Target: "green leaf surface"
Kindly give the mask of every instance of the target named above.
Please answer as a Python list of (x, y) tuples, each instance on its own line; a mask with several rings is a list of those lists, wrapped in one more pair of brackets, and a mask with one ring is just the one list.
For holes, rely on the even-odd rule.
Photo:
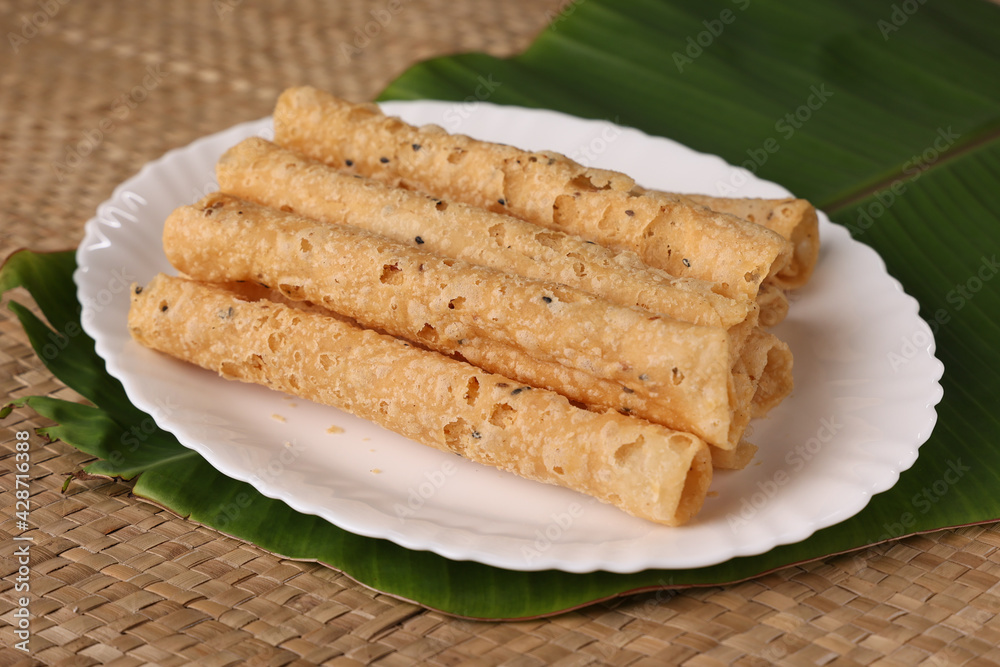
[(81, 307), (75, 300), (67, 301), (62, 298), (67, 282), (71, 282), (76, 263), (72, 252), (38, 253), (26, 250), (21, 250), (14, 253), (4, 261), (0, 275), (0, 296), (17, 287), (24, 287), (32, 294), (47, 320), (57, 327), (72, 322), (79, 323)]
[(50, 397), (35, 396), (14, 401), (14, 405), (31, 407), (38, 414), (55, 422), (54, 426), (37, 429), (38, 434), (53, 440), (61, 440), (88, 454), (100, 458), (85, 468), (86, 473), (129, 480), (144, 472), (175, 462), (185, 462), (198, 457), (197, 453), (181, 446), (172, 435), (158, 428), (152, 418), (147, 416), (137, 425), (124, 426), (111, 417), (106, 410)]
[[(980, 0), (915, 3), (916, 11), (900, 14), (902, 2), (827, 0), (801, 5), (773, 0), (582, 0), (569, 6), (523, 55), (504, 61), (477, 53), (438, 59), (415, 66), (387, 88), (382, 99), (479, 100), (561, 110), (578, 116), (611, 119), (741, 163), (773, 137), (780, 148), (752, 170), (815, 202), (883, 256), (889, 271), (918, 302), (936, 337), (938, 355), (945, 367), (938, 425), (913, 466), (892, 489), (875, 497), (860, 514), (798, 543), (706, 568), (618, 575), (608, 573), (514, 572), (403, 549), (389, 542), (356, 536), (257, 493), (250, 485), (226, 478), (163, 431), (148, 432), (145, 414), (132, 412), (84, 334), (73, 338), (72, 355), (44, 355), (52, 329), (18, 310), (35, 348), (57, 376), (95, 403), (96, 408), (34, 398), (23, 401), (60, 424), (46, 431), (101, 459), (88, 467), (89, 472), (135, 478), (135, 492), (182, 515), (285, 556), (322, 561), (371, 587), (451, 613), (478, 618), (522, 618), (553, 613), (631, 591), (738, 581), (791, 564), (864, 547), (912, 533), (1000, 518), (1000, 424), (993, 408), (1000, 393), (1000, 283), (997, 279), (1000, 231), (1000, 8)], [(72, 254), (16, 254), (0, 273), (0, 291), (25, 284), (57, 332), (80, 315), (71, 280)], [(887, 353), (886, 364), (903, 364), (921, 340), (918, 331)]]
[(96, 353), (93, 340), (83, 332), (80, 317), (81, 308), (75, 297), (71, 301), (65, 298), (67, 285), (73, 286), (73, 275), (76, 265), (74, 252), (37, 253), (22, 249), (7, 258), (0, 271), (0, 298), (14, 287), (23, 287), (31, 293), (48, 321), (48, 325), (26, 307), (14, 301), (9, 302), (8, 307), (15, 313), (23, 327), (36, 354), (56, 377), (123, 423), (139, 424), (148, 417), (130, 403), (120, 383), (105, 372), (104, 362)]

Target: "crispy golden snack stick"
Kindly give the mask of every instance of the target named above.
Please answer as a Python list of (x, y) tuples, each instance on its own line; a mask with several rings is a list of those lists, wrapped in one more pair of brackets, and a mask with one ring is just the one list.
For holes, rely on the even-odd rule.
[[(253, 280), (275, 287), (291, 299), (311, 301), (353, 318), (365, 326), (408, 338), (446, 354), (463, 353), (463, 347), (476, 339), (501, 343), (541, 362), (553, 362), (620, 385), (622, 394), (635, 393), (648, 399), (656, 414), (639, 416), (695, 434), (722, 448), (736, 446), (740, 434), (731, 416), (749, 410), (749, 405), (734, 406), (732, 363), (728, 334), (724, 329), (690, 324), (638, 309), (615, 305), (598, 297), (560, 284), (531, 280), (436, 255), (344, 225), (330, 225), (217, 193), (169, 215), (164, 232), (164, 248), (172, 265), (191, 277), (214, 282)], [(519, 377), (522, 382), (533, 384), (531, 377)]]
[[(655, 421), (660, 413), (656, 400), (619, 383), (553, 362), (544, 362), (528, 357), (518, 349), (489, 340), (478, 339), (468, 341), (452, 354), (486, 370), (521, 378), (537, 386), (552, 388), (591, 409), (597, 410), (614, 409), (625, 414), (638, 416)], [(781, 341), (766, 332), (758, 332), (753, 338), (753, 348), (746, 351), (746, 357), (738, 359), (733, 369), (733, 386), (729, 394), (733, 407), (730, 424), (730, 442), (720, 448), (712, 444), (713, 449), (729, 450), (741, 447), (745, 442), (744, 434), (751, 419), (763, 416), (792, 391), (791, 354)]]
[(256, 137), (245, 140), (222, 155), (216, 169), (220, 190), (238, 197), (333, 224), (348, 224), (428, 251), (534, 279), (556, 281), (600, 296), (621, 305), (637, 306), (687, 322), (730, 329), (734, 345), (740, 346), (757, 322), (757, 305), (745, 298), (736, 300), (713, 292), (714, 283), (674, 277), (646, 265), (632, 252), (615, 252), (574, 236), (541, 228), (526, 221), (459, 203), (449, 203), (421, 193), (386, 186), (381, 182), (342, 172)]
[[(474, 342), (462, 347), (462, 351), (482, 363), (473, 364), (501, 375), (513, 370), (513, 374), (523, 374), (522, 364), (531, 364), (529, 374), (545, 386), (572, 387), (578, 403), (598, 413), (613, 408), (624, 414), (636, 414), (642, 412), (642, 400), (633, 400), (634, 394), (623, 394), (621, 386), (595, 378), (579, 371), (556, 364), (537, 362), (517, 351), (493, 342), (486, 342), (487, 356)], [(753, 399), (744, 398), (737, 402), (752, 404), (747, 419), (751, 416), (763, 416), (772, 405), (763, 403), (775, 400), (775, 387), (783, 384), (787, 393), (792, 388), (791, 364), (781, 365), (776, 363), (774, 369), (765, 368), (758, 382), (745, 378), (744, 383), (737, 382), (738, 387), (753, 394)], [(307, 301), (293, 301), (274, 289), (266, 288), (255, 282), (223, 283), (224, 288), (247, 300), (267, 299), (296, 308), (327, 315), (360, 326), (354, 320)], [(735, 448), (728, 450), (709, 445), (714, 469), (736, 470), (746, 468), (758, 450), (745, 436)], [(778, 340), (762, 331), (754, 340), (754, 346), (758, 349), (755, 360), (738, 360), (734, 377), (746, 374), (748, 366), (760, 373), (759, 360), (771, 347), (768, 342)], [(452, 357), (465, 361), (465, 356), (455, 352)], [(757, 393), (761, 384), (770, 388)], [(764, 350), (759, 350), (762, 339), (765, 343)]]
[[(637, 188), (618, 190), (603, 184), (603, 177), (597, 179), (567, 158), (550, 153), (538, 153), (507, 160), (504, 165), (504, 181), (509, 208), (513, 214), (540, 225), (576, 234), (611, 248), (636, 252), (646, 263), (674, 275), (698, 278), (715, 282), (720, 292), (732, 296), (742, 295), (755, 298), (760, 287), (769, 276), (781, 270), (791, 260), (791, 244), (777, 234), (759, 225), (658, 193)], [(580, 171), (580, 175), (566, 181), (571, 174)]]
[[(592, 393), (607, 384), (608, 396), (621, 396), (620, 386), (601, 381), (574, 370), (555, 364), (543, 364), (526, 359), (524, 355), (508, 349), (504, 357), (504, 350), (498, 350), (499, 346), (494, 343), (489, 346), (498, 355), (503, 369), (516, 369), (518, 365), (528, 362), (535, 366), (532, 372), (546, 378), (546, 373), (550, 373), (559, 380), (544, 379), (543, 384), (554, 382), (571, 383), (575, 381)], [(239, 299), (250, 301), (265, 299), (310, 312), (323, 314), (360, 327), (354, 320), (307, 301), (292, 301), (275, 289), (266, 288), (258, 283), (245, 281), (236, 283), (211, 283), (233, 293)], [(752, 460), (759, 448), (743, 438), (734, 449), (725, 450), (709, 444), (713, 468), (718, 469), (737, 470), (745, 468)], [(603, 408), (596, 402), (585, 406), (593, 411), (602, 412), (611, 407)], [(464, 356), (453, 353), (452, 357), (465, 361)], [(636, 410), (618, 410), (625, 415)], [(504, 371), (496, 371), (498, 375), (503, 375)], [(490, 368), (483, 369), (492, 372)]]
[(260, 384), (356, 414), (418, 442), (532, 479), (577, 490), (612, 504), (635, 516), (674, 526), (688, 522), (702, 506), (711, 478), (711, 456), (705, 443), (694, 436), (611, 412), (600, 414), (573, 407), (564, 397), (544, 390), (519, 391), (514, 381), (339, 320), (268, 301), (245, 301), (221, 287), (160, 275), (143, 288), (133, 287), (128, 330), (139, 343), (235, 379)]
[[(625, 392), (622, 386), (558, 364), (538, 362), (513, 349), (491, 342), (482, 342), (464, 345), (459, 358), (467, 358), (477, 366), (493, 372), (530, 377), (535, 382), (547, 387), (558, 387), (559, 391), (591, 410), (615, 409), (624, 414), (632, 415), (655, 414), (649, 407), (649, 401), (641, 396)], [(714, 467), (720, 469), (743, 469), (754, 457), (758, 447), (742, 439), (731, 449), (709, 445)], [(750, 405), (749, 409), (734, 415), (730, 431), (744, 433), (751, 418), (764, 410), (766, 406), (755, 406), (758, 383), (748, 379), (744, 385), (737, 381), (737, 395), (742, 395), (736, 402)], [(767, 386), (773, 389), (784, 381), (790, 391), (792, 379), (788, 377), (769, 379)], [(772, 400), (773, 393), (761, 394), (761, 400)]]
[(820, 243), (817, 211), (807, 200), (793, 198), (781, 199), (725, 198), (694, 194), (673, 195), (684, 200), (720, 212), (730, 214), (764, 226), (778, 233), (792, 243), (793, 249), (792, 261), (769, 279), (777, 286), (786, 290), (801, 287), (807, 283), (812, 274), (818, 259)]
[(612, 248), (636, 252), (646, 263), (679, 277), (692, 277), (718, 283), (721, 294), (754, 297), (767, 275), (780, 271), (791, 259), (791, 243), (762, 226), (666, 196), (634, 190), (634, 180), (621, 173), (584, 167), (557, 153), (532, 153), (504, 145), (448, 134), (437, 126), (413, 127), (398, 119), (384, 116), (375, 105), (355, 105), (310, 87), (288, 89), (279, 97), (274, 116), (276, 143), (337, 168), (348, 167), (364, 175), (403, 187), (513, 215), (534, 223), (568, 232)]
[[(351, 169), (395, 186), (422, 191), (450, 201), (460, 201), (504, 213), (502, 164), (506, 158), (519, 156), (523, 151), (510, 146), (477, 141), (463, 135), (450, 135), (441, 127), (432, 125), (416, 128), (394, 117), (386, 117), (375, 104), (354, 104), (309, 86), (286, 89), (279, 97), (274, 114), (275, 142), (334, 167)], [(435, 188), (426, 187), (432, 178)]]

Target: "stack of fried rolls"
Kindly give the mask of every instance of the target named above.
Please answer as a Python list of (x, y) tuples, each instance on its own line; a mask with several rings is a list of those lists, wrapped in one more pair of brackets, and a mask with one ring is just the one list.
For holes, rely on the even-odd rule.
[(751, 419), (763, 417), (792, 391), (792, 357), (788, 346), (766, 330), (788, 312), (785, 292), (806, 282), (819, 254), (815, 210), (802, 200), (737, 200), (643, 190), (624, 174), (584, 167), (557, 153), (536, 153), (447, 133), (436, 126), (414, 127), (382, 114), (376, 106), (352, 104), (309, 87), (286, 90), (275, 111), (275, 144), (255, 137), (232, 147), (217, 163), (220, 192), (174, 211), (166, 221), (163, 240), (167, 257), (184, 278), (157, 276), (149, 285), (134, 287), (128, 327), (137, 342), (235, 379), (258, 383), (357, 414), (418, 442), (533, 479), (581, 491), (639, 517), (674, 527), (694, 518), (704, 501), (714, 468), (743, 468), (757, 451), (744, 437)]

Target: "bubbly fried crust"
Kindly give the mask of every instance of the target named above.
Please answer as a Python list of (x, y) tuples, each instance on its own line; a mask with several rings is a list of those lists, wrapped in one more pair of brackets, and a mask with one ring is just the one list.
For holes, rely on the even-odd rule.
[(334, 318), (266, 300), (248, 301), (220, 286), (160, 275), (140, 289), (133, 286), (128, 326), (133, 338), (146, 346), (220, 373), (223, 377), (260, 384), (350, 412), (424, 444), (532, 479), (581, 491), (639, 517), (668, 525), (681, 525), (699, 512), (713, 473), (708, 445), (698, 437), (611, 412), (600, 414), (572, 406), (563, 396), (540, 389), (528, 390), (515, 381)]

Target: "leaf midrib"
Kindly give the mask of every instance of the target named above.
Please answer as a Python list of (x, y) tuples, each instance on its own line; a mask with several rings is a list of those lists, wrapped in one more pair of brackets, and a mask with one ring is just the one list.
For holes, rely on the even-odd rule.
[[(995, 142), (1000, 142), (1000, 119), (965, 142), (957, 141), (956, 145), (943, 151), (935, 162), (919, 172), (922, 177), (968, 155), (989, 147)], [(834, 215), (847, 208), (867, 199), (876, 193), (891, 187), (895, 183), (900, 181), (909, 182), (912, 177), (906, 176), (901, 166), (875, 182), (860, 185), (855, 189), (831, 201), (818, 204), (827, 214)]]

